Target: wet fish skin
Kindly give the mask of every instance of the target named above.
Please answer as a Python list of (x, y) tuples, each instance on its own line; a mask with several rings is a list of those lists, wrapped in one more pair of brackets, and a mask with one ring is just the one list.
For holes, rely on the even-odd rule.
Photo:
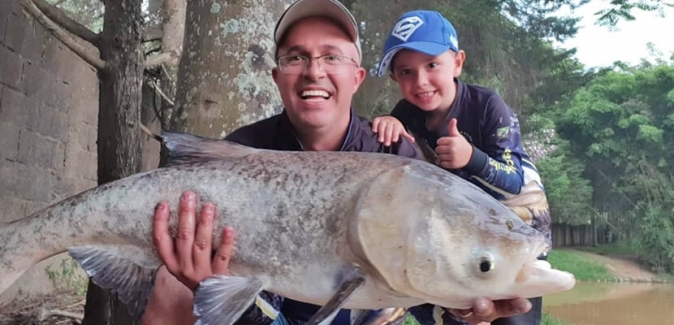
[[(530, 265), (537, 255), (549, 245), (543, 235), (528, 227), (510, 210), (472, 184), (425, 162), (387, 154), (325, 152), (283, 152), (251, 149), (218, 140), (214, 141), (166, 132), (164, 139), (172, 151), (171, 166), (135, 175), (103, 185), (64, 200), (28, 217), (0, 226), (0, 294), (36, 262), (67, 250), (100, 286), (113, 289), (130, 308), (132, 315), (140, 318), (152, 288), (155, 273), (161, 262), (154, 252), (151, 230), (153, 210), (157, 202), (165, 200), (177, 207), (180, 193), (191, 189), (204, 201), (215, 202), (217, 214), (213, 248), (218, 246), (222, 227), (232, 224), (237, 230), (237, 246), (230, 264), (231, 276), (210, 278), (202, 284), (205, 289), (196, 293), (195, 311), (214, 301), (220, 313), (203, 315), (203, 324), (232, 324), (262, 289), (297, 300), (323, 305), (331, 301), (350, 274), (361, 274), (365, 280), (344, 303), (343, 308), (368, 309), (411, 306), (428, 302), (450, 307), (467, 307), (475, 297), (484, 296), (495, 299), (523, 294), (533, 296), (570, 289), (573, 285), (573, 276)], [(494, 269), (480, 275), (479, 268), (486, 258)], [(230, 300), (212, 301), (213, 292), (224, 293)], [(531, 283), (526, 280), (533, 271), (541, 278)], [(175, 233), (177, 217), (171, 217), (171, 230)]]

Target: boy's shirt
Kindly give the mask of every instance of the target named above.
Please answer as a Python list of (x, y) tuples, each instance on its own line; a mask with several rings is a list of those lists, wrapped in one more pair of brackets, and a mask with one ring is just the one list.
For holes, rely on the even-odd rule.
[[(290, 151), (303, 151), (302, 147), (284, 110), (282, 113), (240, 128), (225, 137), (225, 140), (256, 148)], [(235, 324), (271, 324), (275, 319), (279, 323), (289, 322), (293, 324), (306, 322), (321, 307), (289, 299), (264, 291), (257, 298), (254, 305), (245, 312)], [(364, 118), (358, 116), (351, 110), (351, 117), (346, 137), (339, 151), (377, 152), (393, 154), (423, 160), (423, 156), (413, 144), (405, 140), (388, 147), (377, 141), (377, 136), (372, 130), (371, 122)], [(350, 324), (350, 311), (342, 308), (331, 324)]]
[(465, 168), (449, 170), (470, 181), (511, 208), (526, 222), (550, 238), (550, 217), (547, 199), (536, 168), (521, 146), (521, 137), (518, 117), (496, 92), (488, 88), (465, 83), (455, 78), (457, 85), (457, 93), (456, 98), (444, 122), (444, 126), (437, 130), (430, 131), (426, 127), (426, 113), (404, 99), (398, 102), (390, 115), (401, 121), (419, 141), (425, 142), (434, 152), (438, 139), (449, 135), (449, 121), (456, 117), (458, 130), (474, 148), (474, 152)]
[[(543, 186), (535, 166), (521, 146), (519, 121), (514, 111), (492, 90), (485, 87), (467, 84), (455, 78), (457, 85), (457, 96), (444, 122), (444, 127), (430, 132), (426, 127), (426, 113), (404, 99), (398, 102), (391, 114), (400, 121), (414, 136), (420, 147), (426, 146), (432, 150), (423, 150), (427, 160), (437, 146), (438, 139), (449, 135), (449, 123), (452, 118), (457, 118), (457, 128), (462, 136), (474, 146), (474, 152), (465, 168), (449, 170), (468, 180), (502, 202), (520, 216), (527, 223), (551, 239), (549, 208)], [(466, 324), (437, 306), (426, 304), (408, 309), (420, 324), (436, 324), (455, 325)]]

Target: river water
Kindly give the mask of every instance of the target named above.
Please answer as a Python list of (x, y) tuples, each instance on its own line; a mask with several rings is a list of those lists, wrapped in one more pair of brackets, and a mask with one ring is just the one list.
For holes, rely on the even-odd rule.
[(613, 283), (578, 282), (572, 290), (544, 297), (543, 310), (571, 325), (605, 325), (674, 324), (674, 284)]

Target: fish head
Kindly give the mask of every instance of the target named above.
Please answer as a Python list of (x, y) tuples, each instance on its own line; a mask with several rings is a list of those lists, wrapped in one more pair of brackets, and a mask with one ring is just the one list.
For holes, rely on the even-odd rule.
[(571, 289), (576, 281), (572, 274), (551, 268), (549, 263), (538, 258), (550, 250), (551, 244), (546, 236), (525, 223), (517, 214), (478, 187), (444, 170), (427, 166), (411, 165), (399, 170), (392, 170), (377, 177), (364, 195), (358, 212), (357, 235), (362, 252), (386, 286), (397, 292), (448, 308), (469, 308), (477, 298), (493, 300), (536, 297)]
[(509, 299), (519, 297), (528, 298), (541, 296), (571, 289), (575, 283), (575, 277), (570, 273), (553, 269), (548, 262), (539, 258), (551, 250), (551, 242), (544, 234), (528, 225), (514, 212), (478, 188), (463, 184), (463, 189), (450, 188), (442, 184), (430, 184), (436, 196), (426, 192), (433, 199), (423, 207), (418, 207), (416, 221), (408, 234), (407, 267), (407, 276), (410, 286), (429, 302), (452, 308), (469, 308), (478, 297), (493, 300)]

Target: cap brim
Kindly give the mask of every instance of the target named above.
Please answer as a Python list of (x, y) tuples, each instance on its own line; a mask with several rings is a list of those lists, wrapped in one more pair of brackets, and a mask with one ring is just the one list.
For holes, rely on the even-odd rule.
[(377, 76), (381, 77), (385, 74), (389, 68), (392, 59), (399, 51), (404, 49), (417, 51), (431, 56), (436, 56), (442, 54), (447, 51), (451, 49), (448, 45), (439, 44), (434, 42), (410, 42), (391, 47), (388, 51), (384, 53), (378, 67), (377, 72)]
[(353, 16), (349, 13), (348, 9), (338, 1), (334, 1), (300, 0), (291, 5), (280, 19), (275, 29), (274, 35), (275, 43), (278, 44), (289, 27), (299, 20), (304, 18), (322, 16), (333, 20), (345, 28), (351, 40), (358, 41), (359, 38), (358, 33), (357, 24)]

